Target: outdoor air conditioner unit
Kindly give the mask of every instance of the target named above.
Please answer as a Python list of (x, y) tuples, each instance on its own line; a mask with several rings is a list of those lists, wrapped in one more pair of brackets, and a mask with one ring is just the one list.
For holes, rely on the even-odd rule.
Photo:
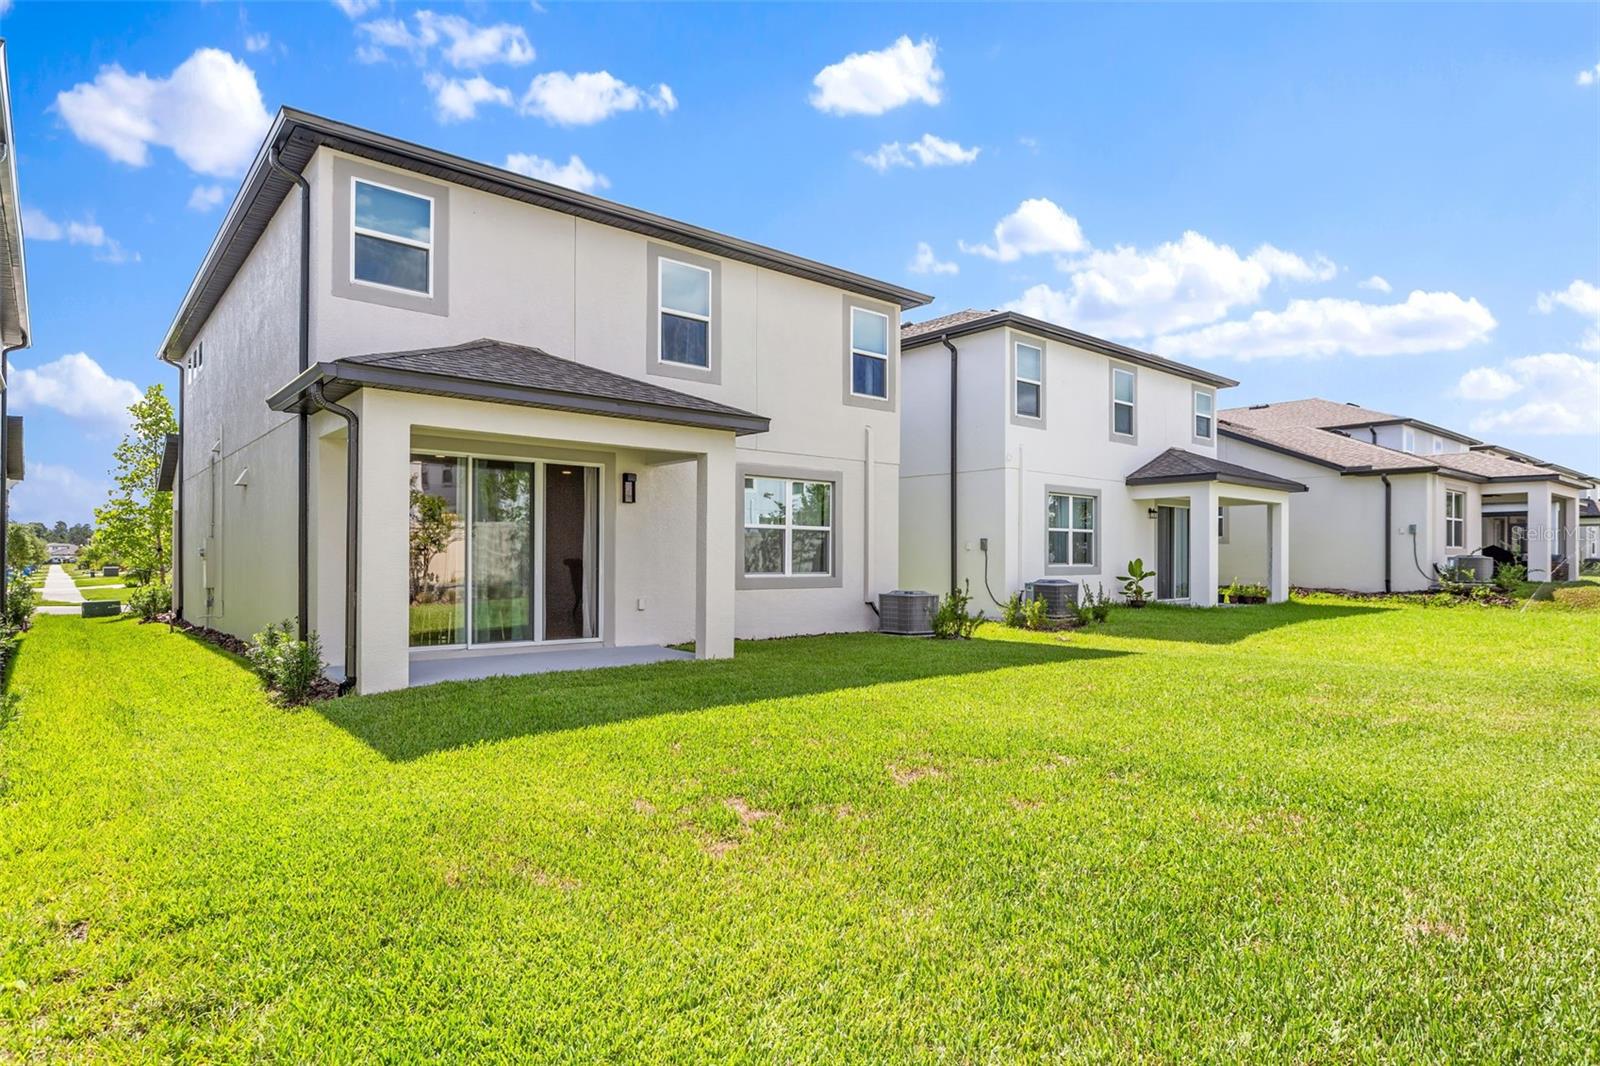
[(1047, 615), (1052, 618), (1063, 618), (1075, 612), (1079, 598), (1079, 583), (1063, 578), (1042, 578), (1029, 583), (1025, 586), (1025, 600), (1041, 599), (1045, 602)]
[(1462, 554), (1448, 557), (1447, 564), (1453, 571), (1470, 573), (1473, 581), (1486, 583), (1492, 581), (1494, 576), (1495, 561), (1489, 556), (1478, 554)]
[(923, 636), (933, 634), (933, 617), (938, 608), (939, 598), (936, 594), (920, 591), (895, 590), (879, 595), (880, 631), (886, 634)]

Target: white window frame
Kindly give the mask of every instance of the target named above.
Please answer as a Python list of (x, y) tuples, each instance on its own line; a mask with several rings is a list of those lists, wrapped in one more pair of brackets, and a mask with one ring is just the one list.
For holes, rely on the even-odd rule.
[[(1207, 390), (1196, 390), (1193, 394), (1192, 413), (1194, 421), (1193, 434), (1196, 438), (1208, 440), (1214, 439), (1215, 433), (1215, 395)], [(1209, 410), (1203, 413), (1199, 409), (1201, 399), (1205, 399), (1210, 406)], [(1203, 434), (1199, 429), (1199, 421), (1202, 417), (1206, 420), (1206, 430)]]
[[(368, 178), (352, 175), (350, 193), (350, 228), (349, 243), (350, 283), (387, 291), (407, 294), (416, 297), (433, 297), (435, 285), (434, 271), (436, 258), (434, 237), (437, 219), (435, 198), (431, 196), (385, 184)], [(361, 279), (356, 276), (356, 239), (358, 235), (424, 250), (427, 255), (427, 291), (423, 291)], [(429, 240), (424, 242), (362, 227), (357, 222), (359, 209), (357, 186), (361, 183), (411, 198), (428, 202)]]
[[(1013, 416), (1043, 422), (1045, 410), (1044, 383), (1044, 370), (1045, 350), (1043, 345), (1021, 340), (1013, 340)], [(1038, 411), (1031, 415), (1020, 411), (1019, 397), (1022, 384), (1029, 384), (1036, 387), (1038, 394)], [(1030, 378), (1022, 375), (1021, 370), (1020, 349), (1027, 348), (1038, 352), (1038, 378)]]
[[(673, 367), (709, 373), (712, 369), (713, 353), (711, 334), (714, 328), (715, 300), (715, 276), (710, 268), (662, 255), (657, 257), (656, 293), (657, 297), (656, 320), (656, 363)], [(705, 323), (707, 328), (707, 361), (704, 366), (665, 358), (663, 318), (667, 314)], [(703, 316), (699, 313), (666, 308), (664, 301), (665, 289), (663, 276), (664, 266), (669, 263), (697, 271), (706, 276), (708, 314)]]
[(188, 354), (184, 365), (186, 381), (192, 382), (198, 377), (204, 366), (203, 342), (201, 342)]
[(1402, 427), (1402, 450), (1408, 454), (1417, 454), (1416, 447), (1416, 435), (1414, 429), (1408, 426)]
[[(1445, 545), (1447, 549), (1464, 549), (1465, 545), (1466, 505), (1466, 493), (1460, 490), (1446, 489), (1445, 494)], [(1452, 503), (1454, 503), (1456, 513), (1452, 515)]]
[[(887, 400), (889, 396), (889, 359), (887, 350), (891, 345), (891, 323), (888, 315), (870, 308), (852, 305), (850, 309), (850, 395), (875, 400)], [(881, 354), (857, 347), (854, 330), (855, 314), (858, 312), (872, 315), (884, 320), (885, 330), (884, 334), (886, 351)], [(854, 362), (857, 357), (879, 360), (883, 365), (883, 375), (884, 391), (882, 395), (860, 392), (855, 387)], [(832, 501), (830, 496), (830, 515)]]
[[(1088, 494), (1056, 492), (1047, 492), (1046, 511), (1046, 558), (1048, 566), (1075, 567), (1092, 567), (1096, 566), (1098, 511), (1098, 498)], [(1058, 561), (1050, 557), (1050, 547), (1051, 535), (1057, 533), (1067, 533), (1068, 561)], [(1081, 561), (1072, 558), (1074, 549), (1073, 536), (1076, 532), (1089, 534), (1089, 559)], [(1055, 526), (1050, 524), (1050, 504), (1059, 498), (1066, 501), (1065, 512), (1067, 520), (1067, 526)], [(1087, 527), (1075, 527), (1075, 503), (1078, 499), (1090, 502), (1091, 524)]]
[[(742, 531), (756, 530), (765, 531), (782, 530), (784, 534), (784, 569), (780, 572), (751, 572), (745, 569), (742, 538), (739, 548), (741, 559), (741, 571), (746, 578), (763, 579), (832, 577), (838, 544), (835, 525), (817, 526), (795, 524), (795, 484), (828, 486), (828, 512), (830, 523), (834, 522), (838, 482), (816, 479), (756, 474), (745, 474), (741, 483), (740, 507), (742, 516), (744, 512), (743, 493), (750, 490), (752, 482), (760, 480), (782, 481), (785, 486), (784, 520), (783, 525), (741, 522)], [(792, 552), (795, 532), (824, 532), (829, 535), (828, 568), (824, 571), (809, 571), (797, 573), (793, 570)]]
[(1435, 436), (1432, 443), (1432, 450), (1434, 454), (1440, 454), (1444, 452), (1445, 448), (1445, 443), (1442, 438)]
[[(1133, 370), (1114, 365), (1111, 369), (1112, 383), (1110, 418), (1110, 432), (1113, 437), (1132, 439), (1137, 439), (1137, 376)], [(1125, 375), (1133, 384), (1133, 400), (1125, 401), (1116, 398), (1116, 383), (1118, 374)], [(1119, 406), (1126, 406), (1130, 412), (1130, 431), (1120, 432), (1116, 427), (1116, 410)]]

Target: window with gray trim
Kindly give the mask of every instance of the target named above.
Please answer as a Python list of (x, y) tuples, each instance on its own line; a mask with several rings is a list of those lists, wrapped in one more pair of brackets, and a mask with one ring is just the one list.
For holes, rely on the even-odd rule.
[(830, 576), (833, 557), (833, 482), (747, 475), (744, 479), (744, 525), (743, 570), (748, 577)]
[(1194, 437), (1210, 440), (1213, 435), (1214, 405), (1215, 397), (1211, 391), (1196, 389), (1193, 394)]
[(1135, 436), (1136, 422), (1136, 379), (1133, 371), (1122, 367), (1113, 366), (1111, 370), (1112, 391), (1111, 414), (1111, 428), (1113, 435), (1129, 437)]
[(1095, 560), (1096, 499), (1092, 496), (1051, 492), (1048, 496), (1047, 519), (1047, 560), (1049, 565), (1072, 566), (1094, 566)]
[(888, 399), (888, 376), (890, 320), (888, 315), (853, 305), (850, 309), (851, 395), (883, 399)]
[(1042, 417), (1043, 351), (1040, 346), (1017, 340), (1014, 344), (1014, 413), (1020, 417), (1037, 418)]
[(369, 180), (352, 177), (352, 233), (351, 278), (353, 282), (428, 295), (432, 293), (433, 226), (433, 200), (429, 197), (406, 192)]
[(1445, 494), (1445, 527), (1447, 548), (1464, 548), (1465, 510), (1465, 493), (1460, 491), (1447, 490)]
[(712, 272), (707, 268), (662, 256), (658, 260), (659, 328), (658, 351), (660, 361), (707, 370), (711, 366), (712, 294)]

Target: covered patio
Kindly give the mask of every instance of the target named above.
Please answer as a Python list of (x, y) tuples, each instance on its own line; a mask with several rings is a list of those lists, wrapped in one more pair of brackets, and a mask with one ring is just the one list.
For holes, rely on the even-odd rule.
[(1283, 602), (1289, 595), (1288, 507), (1290, 494), (1307, 491), (1306, 485), (1212, 457), (1173, 447), (1126, 476), (1131, 498), (1147, 506), (1155, 534), (1156, 599), (1212, 608), (1219, 603), (1219, 585), (1245, 575), (1223, 572), (1219, 555), (1225, 535), (1232, 544), (1232, 527), (1239, 527), (1245, 514), (1258, 515), (1259, 538), (1253, 540), (1252, 569), (1268, 589), (1268, 602)]
[(358, 692), (369, 693), (444, 680), (651, 662), (688, 656), (664, 645), (693, 642), (695, 658), (727, 658), (733, 651), (734, 531), (727, 517), (736, 510), (735, 436), (766, 430), (767, 419), (688, 394), (616, 375), (527, 347), (486, 340), (445, 348), (354, 357), (316, 365), (272, 398), (274, 409), (311, 412), (309, 535), (310, 616), (334, 672), (353, 677)]
[(1575, 578), (1580, 560), (1581, 489), (1553, 479), (1518, 481), (1496, 478), (1482, 488), (1482, 548), (1498, 548), (1527, 567), (1528, 578), (1539, 581)]

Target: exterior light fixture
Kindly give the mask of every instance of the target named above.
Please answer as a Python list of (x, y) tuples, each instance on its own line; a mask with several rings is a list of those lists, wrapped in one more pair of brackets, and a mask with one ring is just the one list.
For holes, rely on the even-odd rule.
[(622, 473), (622, 503), (627, 504), (632, 504), (636, 502), (637, 475), (633, 473)]
[(1153, 520), (1159, 518), (1159, 510), (1155, 507), (1150, 507), (1147, 511), (1148, 517)]

